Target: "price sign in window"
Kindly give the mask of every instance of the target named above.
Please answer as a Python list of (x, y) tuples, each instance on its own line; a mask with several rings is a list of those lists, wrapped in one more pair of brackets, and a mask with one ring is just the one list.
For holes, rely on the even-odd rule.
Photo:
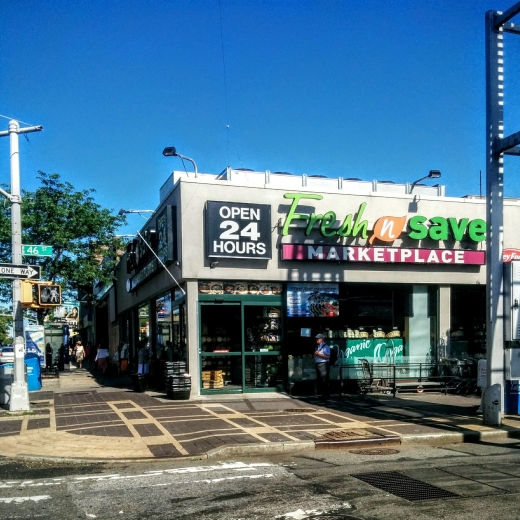
[(227, 202), (208, 201), (206, 209), (206, 228), (208, 257), (221, 258), (247, 258), (268, 259), (272, 258), (271, 235), (271, 205)]

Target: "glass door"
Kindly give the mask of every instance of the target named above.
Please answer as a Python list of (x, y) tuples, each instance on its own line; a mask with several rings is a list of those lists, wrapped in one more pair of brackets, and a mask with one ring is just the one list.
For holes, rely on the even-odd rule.
[(282, 342), (283, 338), (282, 331), (281, 306), (275, 306), (245, 304), (244, 310), (244, 391), (248, 392), (273, 390), (282, 385)]
[(200, 327), (201, 335), (200, 339), (201, 367), (201, 390), (207, 393), (212, 391), (229, 393), (242, 392), (242, 331), (241, 306), (239, 302), (234, 303), (200, 303)]

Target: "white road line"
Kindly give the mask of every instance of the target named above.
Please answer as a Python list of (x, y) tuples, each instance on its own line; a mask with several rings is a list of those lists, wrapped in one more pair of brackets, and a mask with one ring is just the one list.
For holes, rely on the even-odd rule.
[[(221, 463), (216, 465), (176, 468), (161, 470), (153, 470), (138, 474), (128, 475), (115, 474), (82, 476), (74, 477), (73, 480), (77, 482), (95, 481), (94, 482), (140, 478), (148, 478), (158, 476), (171, 475), (194, 474), (206, 472), (225, 471), (235, 471), (239, 472), (246, 471), (256, 471), (260, 468), (272, 467), (273, 465), (269, 463), (253, 463), (249, 464), (242, 462), (235, 462), (231, 463)], [(62, 479), (53, 479), (50, 482), (45, 480), (38, 482), (32, 480), (22, 481), (0, 481), (0, 489), (5, 489), (15, 487), (31, 487), (60, 485), (66, 482)]]
[(29, 501), (38, 502), (43, 500), (47, 500), (52, 498), (51, 497), (47, 495), (43, 495), (39, 496), (21, 497), (0, 498), (0, 503), (10, 504), (11, 503), (21, 503)]
[[(210, 484), (213, 483), (217, 483), (225, 481), (229, 481), (245, 479), (273, 478), (274, 478), (274, 474), (262, 474), (258, 475), (244, 475), (218, 478), (214, 479), (208, 479), (189, 481), (178, 482), (174, 485), (185, 484), (202, 483), (206, 483)], [(171, 483), (161, 483), (148, 486), (149, 487), (158, 487), (171, 486)]]

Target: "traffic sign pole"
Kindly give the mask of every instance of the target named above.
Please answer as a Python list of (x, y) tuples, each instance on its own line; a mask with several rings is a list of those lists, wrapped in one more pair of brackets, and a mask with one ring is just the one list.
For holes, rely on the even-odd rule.
[[(20, 279), (15, 278), (12, 283), (13, 295), (13, 313), (14, 357), (14, 377), (11, 389), (9, 407), (10, 411), (30, 411), (30, 406), (27, 383), (25, 381), (24, 366), (25, 344), (23, 321), (23, 313), (21, 299), (21, 284)], [(21, 199), (18, 134), (38, 131), (42, 130), (42, 127), (28, 127), (20, 129), (18, 121), (10, 120), (8, 132), (0, 132), (0, 137), (9, 135), (10, 139), (11, 194), (9, 198), (11, 205), (12, 249), (12, 262), (16, 265), (22, 264), (21, 215)]]

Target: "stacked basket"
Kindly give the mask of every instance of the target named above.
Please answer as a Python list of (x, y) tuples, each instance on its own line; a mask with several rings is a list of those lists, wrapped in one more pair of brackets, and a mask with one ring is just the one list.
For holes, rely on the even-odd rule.
[(166, 362), (164, 372), (167, 394), (168, 398), (178, 400), (189, 399), (191, 388), (191, 376), (185, 372), (186, 366), (185, 362)]

